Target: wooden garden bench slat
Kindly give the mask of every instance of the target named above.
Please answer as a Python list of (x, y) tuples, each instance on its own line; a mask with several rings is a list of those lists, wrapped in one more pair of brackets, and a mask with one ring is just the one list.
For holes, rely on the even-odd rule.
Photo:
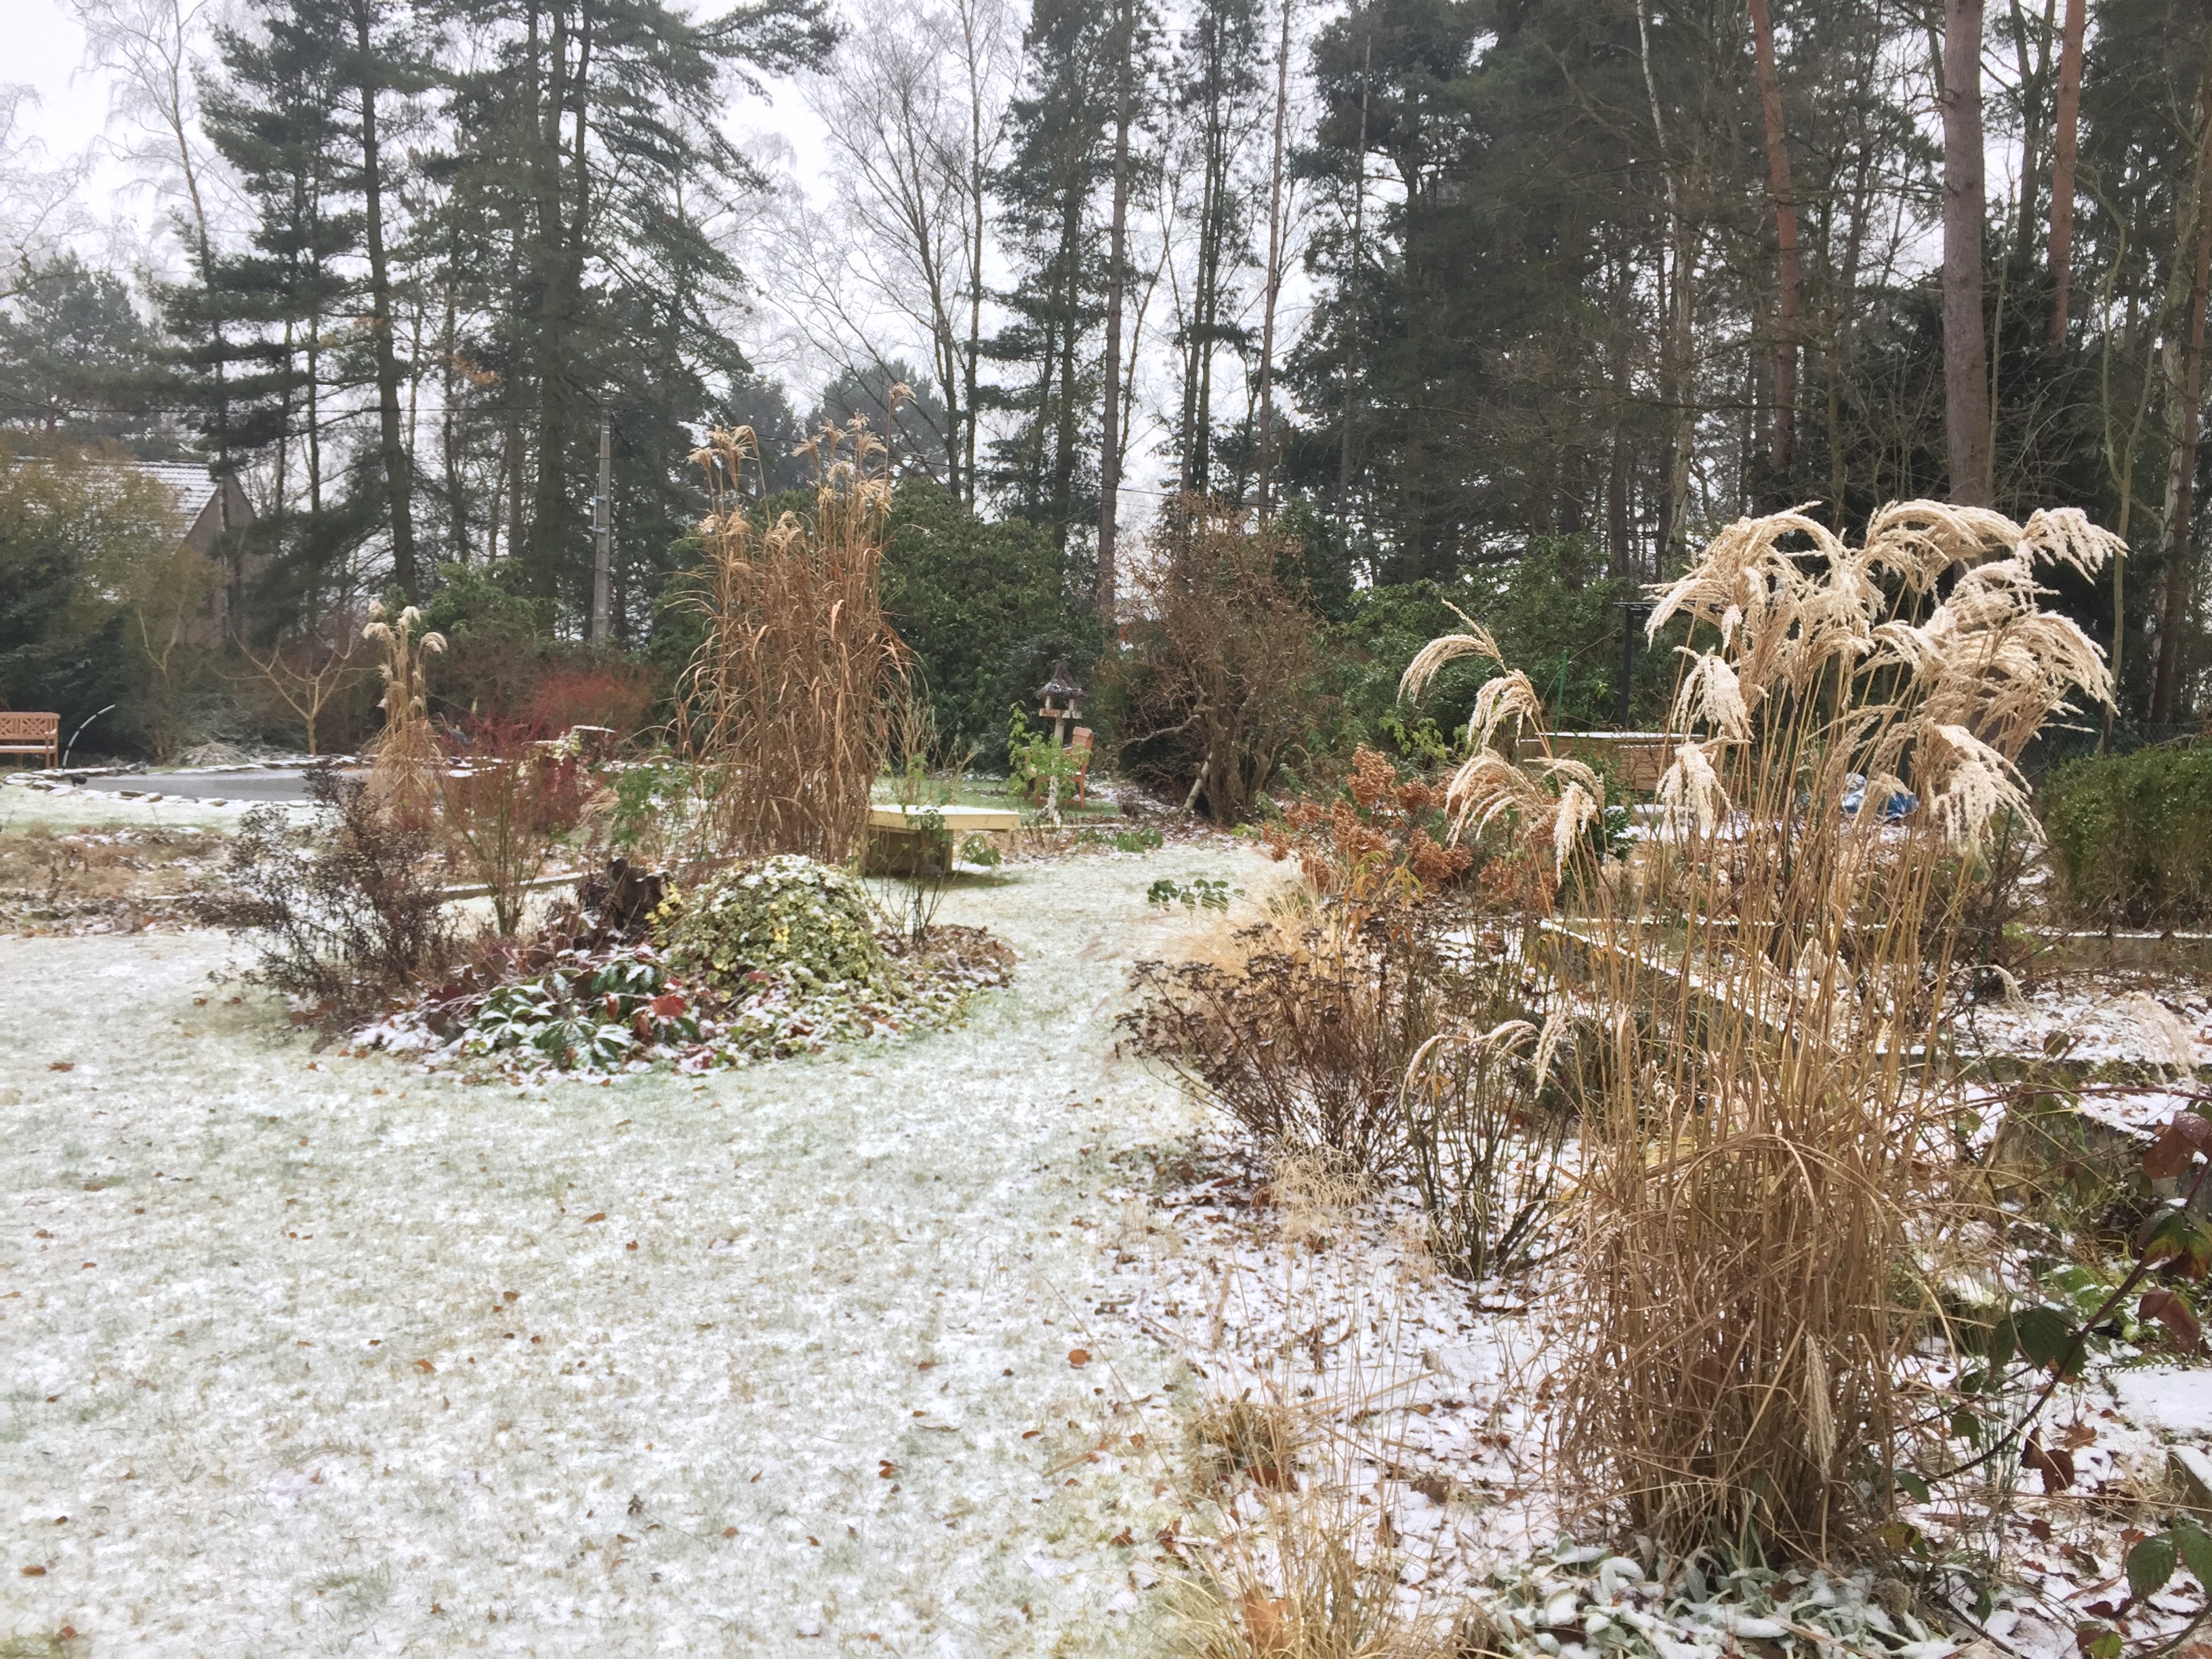
[(46, 768), (58, 765), (59, 714), (53, 712), (0, 711), (0, 754), (40, 756)]

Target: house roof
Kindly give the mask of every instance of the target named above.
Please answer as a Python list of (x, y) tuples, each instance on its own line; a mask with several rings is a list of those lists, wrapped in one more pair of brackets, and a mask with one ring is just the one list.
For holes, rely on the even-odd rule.
[(189, 464), (128, 461), (112, 463), (163, 484), (177, 500), (176, 520), (179, 538), (199, 550), (208, 551), (225, 529), (241, 527), (254, 519), (250, 502), (234, 479), (215, 480), (203, 466)]
[(186, 526), (194, 522), (215, 497), (217, 485), (204, 467), (188, 464), (139, 462), (112, 463), (161, 483), (178, 497), (180, 518)]
[[(211, 552), (225, 531), (241, 528), (253, 522), (256, 516), (248, 496), (234, 477), (214, 480), (202, 465), (187, 463), (164, 463), (101, 458), (90, 462), (94, 472), (104, 471), (112, 475), (132, 474), (161, 484), (176, 503), (171, 516), (179, 540), (198, 551)], [(16, 465), (38, 465), (34, 457), (18, 460)]]

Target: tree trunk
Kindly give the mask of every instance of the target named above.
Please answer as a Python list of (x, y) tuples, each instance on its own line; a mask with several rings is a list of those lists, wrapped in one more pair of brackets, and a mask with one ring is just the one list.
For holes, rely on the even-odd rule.
[(1290, 45), (1290, 0), (1281, 0), (1281, 21), (1269, 191), (1268, 251), (1264, 281), (1262, 342), (1258, 383), (1257, 483), (1259, 523), (1265, 525), (1270, 516), (1272, 450), (1272, 374), (1277, 311), (1281, 280), (1281, 205), (1287, 98), (1287, 70)]
[(2190, 264), (2185, 337), (2179, 374), (2169, 377), (2172, 437), (2166, 500), (2165, 556), (2158, 610), (2158, 648), (2149, 708), (2150, 723), (2161, 726), (2174, 718), (2183, 670), (2182, 645), (2196, 575), (2192, 530), (2195, 481), (2201, 432), (2209, 279), (2212, 279), (2212, 199), (2208, 199), (2208, 174), (2212, 174), (2212, 64), (2209, 64), (2201, 84), (2197, 112), (2199, 134), (2194, 175), (2177, 228), (2177, 258), (2185, 246)]
[(1134, 0), (1119, 0), (1115, 131), (1104, 348), (1104, 383), (1102, 414), (1096, 605), (1109, 630), (1114, 629), (1118, 613), (1116, 539), (1121, 467), (1121, 376), (1122, 318), (1126, 280), (1129, 138), (1133, 111)]
[(1346, 289), (1346, 323), (1345, 333), (1340, 465), (1335, 514), (1340, 538), (1344, 538), (1347, 526), (1352, 471), (1356, 374), (1360, 295), (1364, 281), (1364, 207), (1372, 37), (1370, 30), (1364, 49), (1358, 146), (1354, 154), (1354, 191), (1351, 258)]
[[(568, 495), (567, 450), (578, 388), (573, 384), (570, 328), (574, 309), (563, 191), (563, 126), (569, 95), (568, 17), (557, 0), (547, 10), (552, 25), (544, 47), (545, 83), (541, 97), (532, 99), (534, 217), (532, 265), (540, 295), (535, 343), (538, 373), (535, 476), (530, 538), (530, 586), (535, 596), (557, 598), (562, 571), (575, 538)], [(579, 123), (583, 99), (578, 88)]]
[(1763, 119), (1770, 190), (1778, 230), (1778, 309), (1769, 465), (1778, 479), (1786, 478), (1794, 460), (1794, 422), (1802, 278), (1797, 221), (1776, 63), (1769, 0), (1749, 0), (1755, 50), (1755, 67)]
[(355, 79), (361, 102), (364, 239), (370, 271), (371, 333), (378, 395), (380, 441), (390, 523), (393, 579), (411, 604), (422, 598), (413, 537), (410, 460), (403, 435), (399, 398), (399, 374), (393, 340), (393, 320), (383, 218), (380, 151), (377, 120), (377, 79), (373, 66), (368, 0), (356, 0), (353, 14), (357, 58)]
[(1987, 349), (1983, 313), (1983, 246), (1984, 210), (1984, 164), (1980, 70), (1983, 20), (1982, 0), (1944, 0), (1940, 103), (1944, 137), (1943, 251), (1942, 290), (1946, 447), (1950, 498), (1961, 505), (1987, 506), (1991, 494), (1991, 444)]
[(471, 542), (469, 518), (471, 495), (464, 471), (461, 401), (460, 340), (456, 289), (459, 259), (451, 243), (459, 241), (457, 230), (449, 241), (444, 284), (444, 314), (441, 335), (441, 448), (448, 512), (447, 541), (454, 561), (465, 565), (470, 562)]
[(2017, 230), (2010, 238), (2007, 264), (2017, 264), (2023, 275), (2032, 270), (2032, 258), (2048, 117), (2045, 93), (2051, 82), (2051, 57), (2057, 22), (2056, 0), (2045, 0), (2040, 25), (2033, 25), (2020, 0), (2008, 0), (2018, 82), (2017, 100), (2026, 106), (2022, 124)]
[(983, 139), (982, 85), (975, 34), (975, 13), (972, 5), (962, 8), (965, 62), (969, 88), (969, 126), (964, 233), (969, 285), (969, 319), (963, 355), (963, 402), (968, 413), (963, 434), (963, 460), (962, 504), (972, 511), (976, 504), (977, 481), (978, 377), (988, 204), (988, 179)]
[(2054, 352), (2064, 347), (2070, 301), (2070, 267), (2084, 36), (2086, 21), (2086, 0), (2066, 0), (2057, 102), (2048, 258), (2053, 285), (2052, 307), (2049, 321), (2048, 344)]
[[(1646, 8), (1638, 5), (1641, 64), (1650, 104), (1667, 204), (1668, 242), (1660, 256), (1661, 305), (1666, 319), (1660, 343), (1660, 391), (1668, 419), (1655, 538), (1655, 575), (1662, 574), (1670, 565), (1686, 528), (1691, 453), (1694, 437), (1694, 246), (1681, 205), (1674, 167), (1668, 157), (1667, 135), (1652, 65)], [(1670, 278), (1666, 264), (1670, 254), (1673, 266)]]
[(1069, 189), (1063, 198), (1060, 270), (1063, 286), (1060, 297), (1061, 323), (1059, 335), (1060, 399), (1054, 423), (1054, 450), (1051, 522), (1055, 548), (1064, 553), (1071, 528), (1076, 447), (1079, 437), (1076, 368), (1081, 301), (1084, 242), (1082, 216), (1085, 193), (1078, 189)]

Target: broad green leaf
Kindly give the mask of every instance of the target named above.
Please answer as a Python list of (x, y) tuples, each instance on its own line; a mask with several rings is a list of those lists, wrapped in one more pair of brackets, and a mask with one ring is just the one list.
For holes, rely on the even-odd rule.
[(2041, 1369), (2058, 1368), (2062, 1361), (2079, 1357), (2069, 1351), (2077, 1350), (2072, 1322), (2057, 1310), (2048, 1306), (2033, 1306), (2016, 1312), (2013, 1322), (2021, 1352), (2030, 1363)]
[(2212, 1534), (2191, 1522), (2179, 1521), (2171, 1530), (2177, 1541), (2181, 1559), (2203, 1586), (2212, 1590)]
[(2163, 1588), (2172, 1577), (2177, 1563), (2177, 1543), (2172, 1533), (2160, 1533), (2142, 1540), (2127, 1553), (2125, 1570), (2131, 1593), (2139, 1599), (2150, 1595)]

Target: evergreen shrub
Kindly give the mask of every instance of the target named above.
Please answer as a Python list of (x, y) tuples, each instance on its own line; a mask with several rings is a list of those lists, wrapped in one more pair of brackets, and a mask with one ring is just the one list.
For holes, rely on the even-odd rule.
[(2202, 922), (2212, 913), (2212, 744), (2164, 747), (2084, 759), (2059, 769), (2042, 787), (2038, 805), (2052, 860), (2070, 907), (2085, 918), (2100, 922), (2163, 927)]
[(754, 974), (781, 979), (804, 992), (839, 985), (884, 994), (891, 989), (891, 971), (877, 937), (866, 890), (857, 878), (799, 854), (781, 854), (733, 868), (665, 905), (659, 926), (670, 968), (684, 978), (698, 977), (722, 990), (740, 990)]

